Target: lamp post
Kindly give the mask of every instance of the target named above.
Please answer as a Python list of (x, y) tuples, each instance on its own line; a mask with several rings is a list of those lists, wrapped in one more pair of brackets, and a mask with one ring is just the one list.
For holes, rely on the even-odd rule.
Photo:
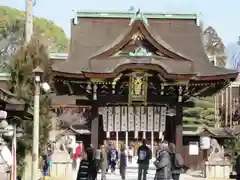
[(32, 156), (32, 180), (36, 180), (38, 175), (39, 154), (39, 109), (40, 93), (40, 89), (41, 77), (43, 73), (43, 71), (38, 65), (33, 71), (35, 79), (35, 89), (34, 106), (34, 120), (33, 135), (33, 139)]

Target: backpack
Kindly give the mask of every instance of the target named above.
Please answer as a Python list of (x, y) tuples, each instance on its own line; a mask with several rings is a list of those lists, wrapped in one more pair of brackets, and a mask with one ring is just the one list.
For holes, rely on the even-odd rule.
[(140, 150), (139, 153), (139, 160), (145, 160), (147, 158), (147, 154), (146, 150)]
[(111, 160), (114, 161), (117, 159), (117, 152), (114, 150), (112, 150), (111, 153)]
[(184, 164), (183, 159), (181, 155), (182, 154), (177, 153), (175, 154), (173, 154), (172, 159), (172, 161), (173, 167), (178, 169), (183, 167)]

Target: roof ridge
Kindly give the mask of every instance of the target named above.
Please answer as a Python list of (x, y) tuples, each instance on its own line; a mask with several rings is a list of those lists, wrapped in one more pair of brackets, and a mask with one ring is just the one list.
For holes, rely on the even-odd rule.
[[(132, 18), (135, 13), (136, 12), (118, 11), (76, 11), (76, 16), (84, 18), (84, 17), (107, 18)], [(146, 18), (159, 19), (165, 18), (166, 19), (198, 19), (199, 17), (199, 13), (177, 13), (173, 12), (159, 13), (141, 12)]]

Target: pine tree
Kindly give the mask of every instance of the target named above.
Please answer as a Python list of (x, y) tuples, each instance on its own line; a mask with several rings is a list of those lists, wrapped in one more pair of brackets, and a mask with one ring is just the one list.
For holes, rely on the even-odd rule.
[[(15, 55), (8, 64), (8, 68), (11, 74), (11, 80), (9, 84), (9, 88), (12, 93), (16, 94), (18, 98), (23, 99), (33, 110), (34, 98), (34, 76), (32, 70), (38, 65), (44, 70), (43, 79), (46, 82), (51, 83), (51, 63), (48, 57), (47, 49), (41, 42), (40, 36), (34, 36), (31, 42), (26, 46), (20, 47)], [(26, 154), (31, 152), (32, 148), (33, 120), (23, 120), (23, 125), (25, 132), (25, 134), (18, 142), (17, 156), (18, 160), (18, 172), (21, 176), (24, 168), (24, 158)], [(40, 148), (44, 146), (46, 144), (48, 137), (48, 126), (50, 123), (50, 110), (51, 102), (47, 95), (48, 94), (41, 94), (40, 99), (40, 144), (41, 144)], [(42, 149), (40, 149), (41, 153)]]
[(213, 127), (215, 123), (214, 114), (214, 104), (212, 101), (213, 98), (200, 98), (202, 99), (196, 98), (192, 98), (188, 101), (191, 101), (193, 105), (186, 107), (185, 108), (183, 112), (184, 117), (183, 118), (184, 124), (191, 125), (205, 125), (209, 127)]

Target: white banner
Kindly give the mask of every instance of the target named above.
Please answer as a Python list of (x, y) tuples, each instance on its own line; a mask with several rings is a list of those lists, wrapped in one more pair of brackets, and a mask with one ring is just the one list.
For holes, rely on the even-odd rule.
[(160, 131), (164, 132), (166, 128), (166, 119), (167, 107), (161, 107), (161, 119), (160, 123), (161, 121), (160, 126)]
[(128, 109), (128, 131), (134, 131), (135, 130), (134, 125), (134, 113), (133, 106), (129, 106)]
[(128, 121), (128, 115), (127, 106), (122, 106), (121, 109), (121, 131), (127, 131)]
[(141, 110), (139, 106), (135, 107), (135, 131), (137, 131), (137, 132), (141, 130), (141, 125), (140, 112)]
[(147, 107), (143, 106), (141, 106), (141, 131), (147, 131)]
[(147, 126), (147, 130), (151, 132), (152, 130), (153, 132), (153, 107), (149, 106), (148, 108), (148, 112), (147, 117), (148, 117), (147, 122), (148, 122)]
[(114, 118), (113, 113), (113, 107), (108, 107), (108, 131), (110, 132), (114, 131), (114, 126), (113, 128), (114, 124), (112, 123), (114, 123), (114, 119), (112, 118)]
[(159, 132), (160, 126), (160, 111), (161, 113), (160, 109), (162, 108), (158, 107), (154, 107), (154, 130), (155, 132)]
[(115, 131), (121, 131), (121, 115), (120, 108), (121, 107), (117, 106), (115, 108), (115, 119), (114, 117), (115, 125), (115, 129), (114, 127)]

